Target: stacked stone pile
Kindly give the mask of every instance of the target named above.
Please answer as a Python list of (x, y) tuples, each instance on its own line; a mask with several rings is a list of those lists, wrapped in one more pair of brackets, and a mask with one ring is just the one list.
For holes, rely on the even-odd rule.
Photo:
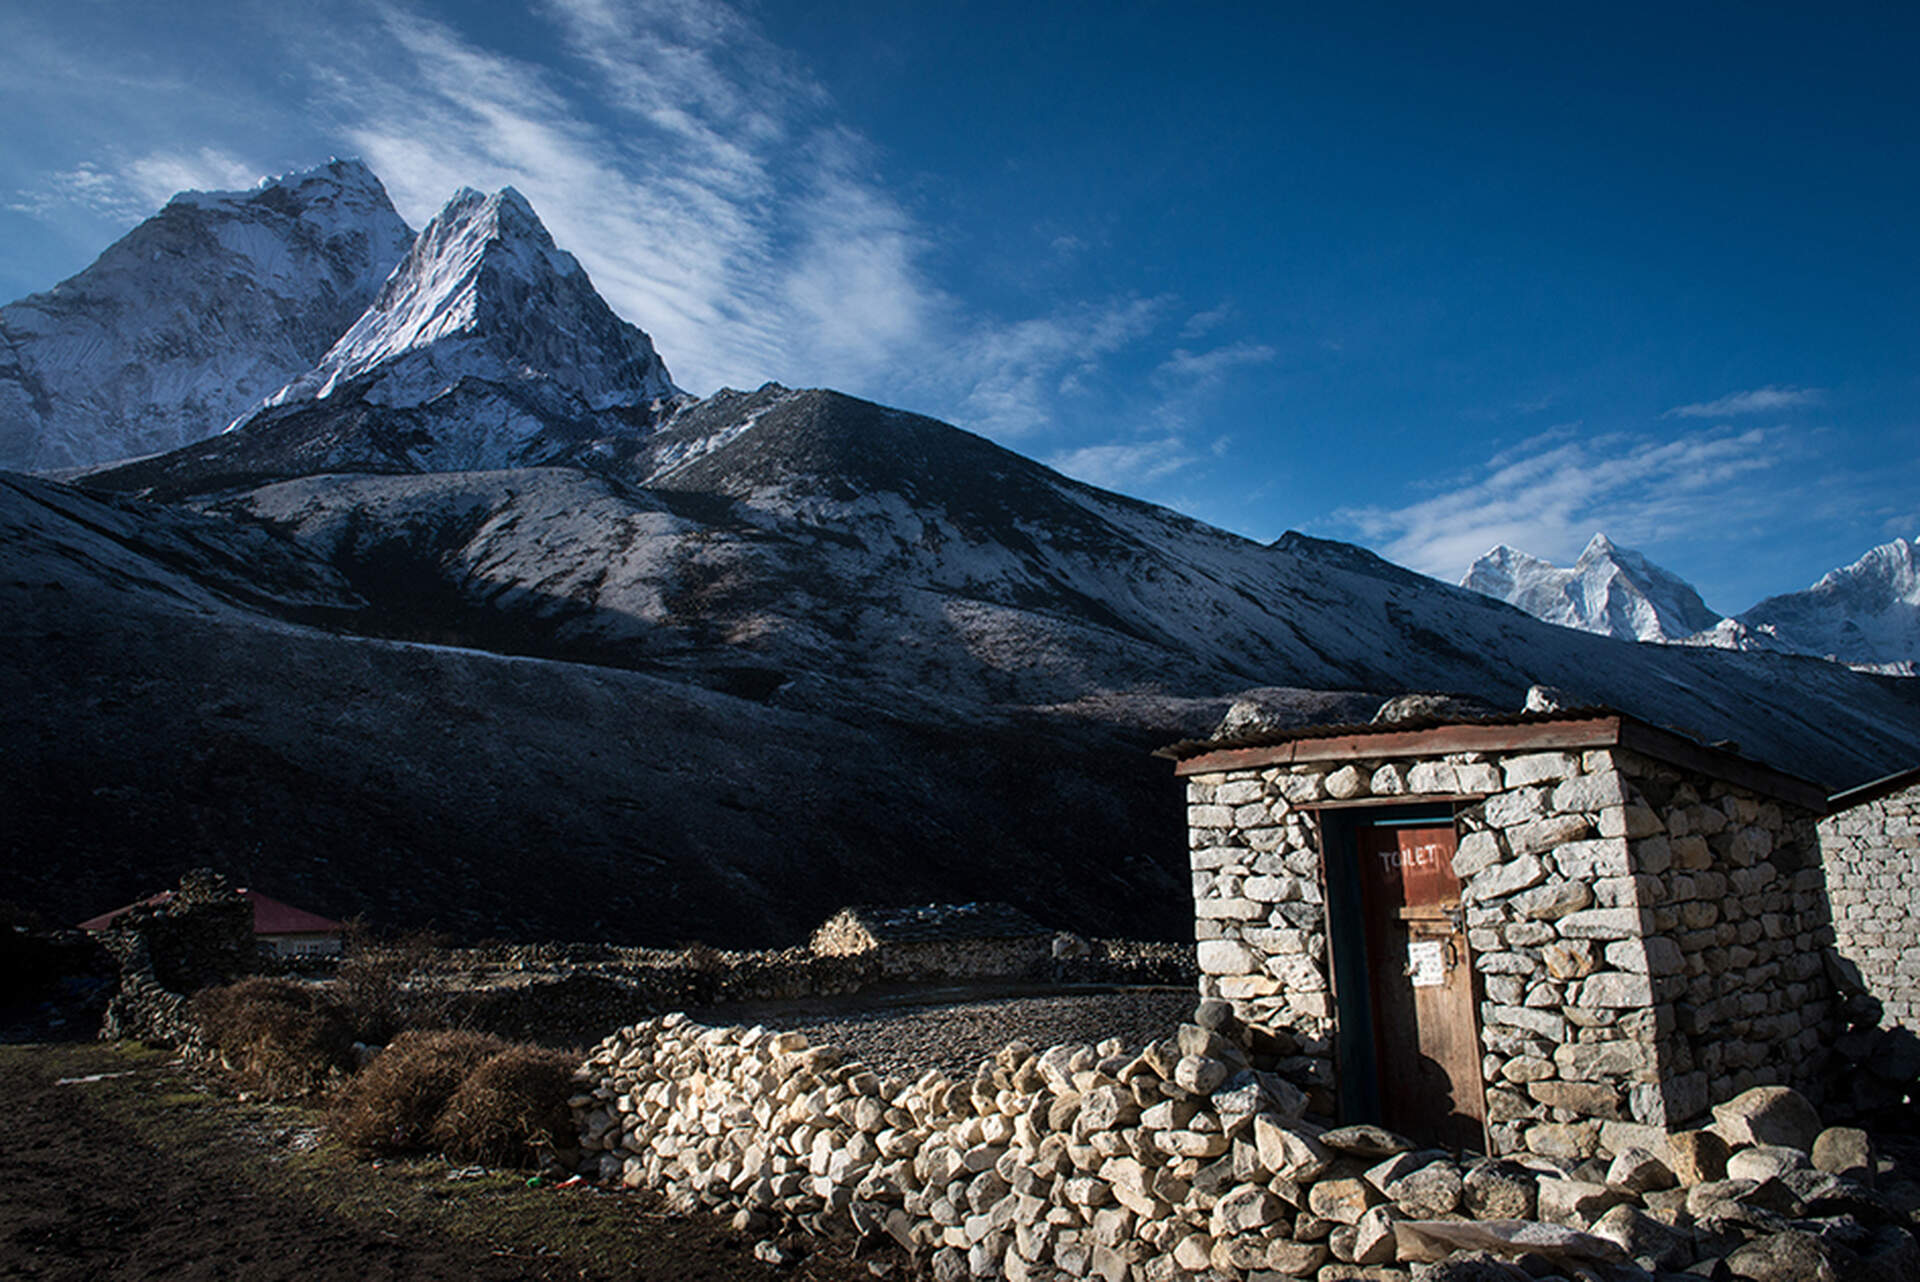
[(791, 1019), (783, 1027), (803, 1032), (814, 1042), (832, 1042), (879, 1073), (916, 1076), (930, 1068), (969, 1076), (982, 1058), (993, 1055), (1012, 1039), (1037, 1045), (1115, 1037), (1131, 1044), (1145, 1044), (1181, 1022), (1194, 1007), (1191, 987), (1027, 996), (913, 1007), (888, 1006), (864, 1011)]
[(1677, 1136), (1660, 1154), (1630, 1149), (1608, 1162), (1534, 1157), (1506, 1161), (1423, 1150), (1376, 1126), (1329, 1127), (1308, 1119), (1308, 1093), (1268, 1068), (1288, 1047), (1246, 1048), (1224, 1002), (1204, 1002), (1194, 1022), (1136, 1052), (1114, 1041), (1038, 1049), (1016, 1042), (959, 1079), (932, 1070), (912, 1081), (883, 1077), (798, 1033), (698, 1025), (676, 1013), (609, 1036), (585, 1062), (575, 1106), (588, 1174), (664, 1191), (676, 1204), (733, 1213), (739, 1228), (763, 1232), (793, 1222), (819, 1232), (843, 1223), (864, 1237), (892, 1238), (943, 1282), (972, 1277), (1157, 1282), (1195, 1276), (1228, 1280), (1588, 1277), (1637, 1280), (1680, 1271), (1759, 1280), (1841, 1277), (1867, 1282), (1920, 1279), (1920, 1250), (1903, 1224), (1920, 1190), (1874, 1190), (1875, 1162), (1864, 1132), (1823, 1129), (1807, 1101), (1785, 1087), (1754, 1090), (1716, 1111), (1714, 1127)]
[(186, 1010), (185, 996), (205, 986), (230, 982), (247, 971), (255, 957), (252, 906), (221, 875), (207, 868), (187, 872), (171, 896), (132, 907), (98, 935), (120, 970), (117, 988), (103, 1017), (101, 1037), (106, 1040), (138, 1039), (161, 1045), (192, 1045), (199, 1032)]

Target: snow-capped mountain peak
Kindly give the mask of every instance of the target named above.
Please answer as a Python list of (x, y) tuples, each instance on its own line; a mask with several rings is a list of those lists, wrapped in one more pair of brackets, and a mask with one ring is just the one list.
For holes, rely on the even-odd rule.
[(238, 413), (310, 367), (366, 308), (413, 240), (377, 178), (360, 161), (335, 159), (324, 166), (265, 180), (249, 191), (183, 191), (73, 278), (0, 309), (0, 467), (39, 469), (84, 465), (172, 448), (214, 435)]
[(542, 382), (565, 390), (594, 410), (643, 405), (679, 394), (647, 335), (611, 312), (573, 256), (559, 249), (526, 198), (509, 186), (489, 195), (463, 187), (421, 232), (368, 311), (345, 333), (314, 369), (268, 399), (269, 407), (327, 398), (342, 387), (372, 378), (365, 400), (389, 407), (421, 405), (467, 377), (503, 384)]
[(1727, 648), (1780, 650), (1832, 658), (1838, 661), (1893, 672), (1912, 673), (1920, 663), (1920, 545), (1903, 537), (1873, 548), (1855, 562), (1828, 572), (1807, 590), (1770, 597), (1698, 640)]
[(559, 248), (525, 197), (508, 187), (490, 194), (463, 188), (424, 227), (367, 308), (311, 368), (231, 423), (220, 438), (94, 475), (161, 494), (232, 485), (242, 478), (334, 472), (435, 472), (538, 466), (591, 456), (604, 461), (631, 454), (686, 397), (674, 386), (648, 335), (613, 312), (574, 257)]
[(1502, 544), (1477, 559), (1462, 580), (1462, 586), (1504, 600), (1548, 622), (1624, 639), (1648, 641), (1675, 641), (1713, 626), (1721, 617), (1706, 606), (1693, 586), (1634, 551), (1617, 545), (1603, 533), (1596, 533), (1569, 570)]

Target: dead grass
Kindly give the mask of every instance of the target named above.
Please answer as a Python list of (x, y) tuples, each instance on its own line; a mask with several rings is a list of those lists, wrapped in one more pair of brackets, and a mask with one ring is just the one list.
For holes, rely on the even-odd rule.
[(201, 991), (192, 998), (191, 1011), (209, 1046), (244, 1086), (276, 1096), (305, 1095), (321, 1090), (351, 1066), (352, 1031), (345, 1012), (327, 996), (312, 987), (284, 979), (255, 978)]
[(538, 1166), (540, 1155), (574, 1147), (572, 1116), (567, 1101), (574, 1089), (573, 1076), (579, 1057), (565, 1052), (523, 1045), (506, 1048), (478, 1065), (457, 1088), (435, 1122), (432, 1141), (450, 1159), (514, 1167)]
[[(193, 1073), (167, 1055), (131, 1045), (0, 1046), (0, 1089), (48, 1139), (50, 1158), (29, 1170), (0, 1170), (29, 1188), (44, 1187), (48, 1207), (78, 1206), (88, 1192), (120, 1189), (129, 1175), (126, 1163), (152, 1151), (157, 1171), (174, 1173), (197, 1200), (177, 1218), (196, 1246), (193, 1257), (156, 1255), (154, 1218), (137, 1207), (186, 1193), (145, 1189), (125, 1207), (70, 1211), (74, 1255), (94, 1271), (52, 1271), (44, 1276), (130, 1277), (157, 1258), (192, 1276), (293, 1276), (258, 1256), (251, 1270), (232, 1273), (233, 1234), (251, 1225), (274, 1259), (292, 1260), (310, 1276), (413, 1277), (485, 1282), (498, 1278), (619, 1282), (873, 1282), (864, 1265), (838, 1248), (817, 1249), (795, 1268), (781, 1273), (753, 1259), (753, 1239), (730, 1233), (714, 1216), (674, 1214), (646, 1191), (564, 1186), (501, 1171), (454, 1180), (446, 1162), (422, 1156), (367, 1163), (333, 1143), (299, 1144), (323, 1119), (310, 1104), (238, 1100), (200, 1085)], [(0, 1147), (0, 1169), (39, 1151), (26, 1143)], [(395, 1254), (371, 1253), (358, 1238), (389, 1242)], [(99, 1078), (55, 1089), (54, 1078)], [(224, 1216), (224, 1228), (208, 1229), (205, 1214)]]
[(417, 931), (382, 937), (358, 919), (347, 924), (347, 955), (337, 972), (333, 986), (342, 1004), (348, 1009), (357, 1039), (374, 1044), (386, 1043), (404, 1030), (443, 1027), (450, 1023), (446, 997), (429, 987), (418, 987), (409, 982), (429, 973), (447, 952), (447, 941), (436, 933)]
[(402, 1153), (424, 1149), (431, 1143), (439, 1116), (471, 1073), (485, 1061), (508, 1049), (508, 1043), (489, 1035), (465, 1031), (402, 1032), (339, 1093), (329, 1119), (330, 1132), (347, 1150), (364, 1155)]

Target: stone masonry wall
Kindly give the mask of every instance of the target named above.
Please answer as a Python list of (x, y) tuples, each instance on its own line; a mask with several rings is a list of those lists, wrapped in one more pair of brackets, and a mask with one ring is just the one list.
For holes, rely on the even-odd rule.
[(1710, 1106), (1759, 1085), (1794, 1085), (1819, 1098), (1825, 1050), (1837, 1030), (1825, 957), (1832, 941), (1812, 814), (1727, 783), (1628, 752), (1619, 759), (1630, 790), (1627, 820), (1645, 934), (1667, 1127), (1698, 1125)]
[(1920, 894), (1914, 882), (1920, 871), (1920, 783), (1903, 790), (1832, 815), (1819, 824), (1819, 840), (1832, 907), (1837, 952), (1858, 967), (1870, 993), (1882, 1003), (1884, 1023), (1920, 1031)]
[(1461, 753), (1438, 759), (1356, 761), (1228, 771), (1189, 780), (1191, 851), (1203, 995), (1225, 998), (1250, 1025), (1290, 1030), (1303, 1042), (1296, 1077), (1332, 1094), (1334, 1024), (1316, 802), (1480, 795), (1456, 812), (1461, 841), (1455, 861), (1481, 993), (1479, 1010), (1492, 1150), (1577, 1158), (1650, 1144), (1749, 1084), (1810, 1057), (1823, 1026), (1825, 994), (1819, 991), (1817, 875), (1803, 876), (1806, 820), (1711, 780), (1684, 781), (1668, 767), (1608, 748), (1581, 752)]

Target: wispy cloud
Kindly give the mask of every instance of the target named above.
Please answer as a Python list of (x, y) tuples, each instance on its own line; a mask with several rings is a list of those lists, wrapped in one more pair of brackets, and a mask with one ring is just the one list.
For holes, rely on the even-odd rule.
[(1773, 412), (1822, 403), (1823, 389), (1769, 385), (1764, 387), (1735, 392), (1711, 401), (1682, 405), (1668, 410), (1663, 417), (1696, 418), (1715, 418)]
[(194, 151), (158, 151), (124, 160), (87, 160), (65, 171), (45, 175), (36, 185), (14, 194), (6, 207), (17, 212), (46, 216), (77, 207), (110, 218), (132, 221), (150, 214), (176, 193), (186, 190), (228, 190), (252, 187), (260, 176), (257, 171), (235, 156), (218, 148), (204, 147)]
[(1048, 465), (1074, 478), (1110, 489), (1122, 490), (1162, 480), (1202, 460), (1203, 455), (1193, 450), (1180, 435), (1169, 435), (1126, 443), (1112, 443), (1083, 447), (1062, 452), (1046, 459)]
[(1182, 348), (1174, 350), (1168, 359), (1160, 365), (1157, 372), (1175, 378), (1207, 382), (1216, 380), (1234, 367), (1267, 364), (1276, 358), (1277, 350), (1269, 345), (1247, 341), (1242, 341), (1198, 352)]
[(1193, 341), (1218, 328), (1235, 314), (1236, 310), (1232, 303), (1224, 302), (1214, 307), (1192, 314), (1182, 326), (1179, 337), (1182, 341)]
[(15, 212), (39, 216), (53, 215), (64, 209), (78, 208), (114, 218), (133, 219), (152, 211), (151, 205), (135, 193), (123, 176), (98, 162), (90, 160), (82, 162), (70, 169), (44, 175), (30, 187), (9, 193), (6, 208)]
[(401, 211), (418, 224), (458, 185), (519, 187), (617, 310), (650, 330), (679, 383), (697, 391), (778, 381), (827, 384), (931, 412), (1002, 438), (1048, 429), (1100, 362), (1148, 333), (1165, 311), (1160, 301), (1129, 298), (1072, 301), (1040, 315), (1004, 317), (971, 313), (937, 283), (927, 266), (936, 238), (897, 200), (874, 145), (839, 118), (830, 93), (740, 11), (722, 4), (664, 0), (550, 0), (542, 9), (570, 51), (577, 81), (475, 44), (442, 23), (400, 6), (380, 10), (390, 65), (331, 58), (318, 71), (351, 144), (387, 180)]
[(1058, 399), (1078, 396), (1105, 359), (1139, 342), (1151, 331), (1164, 307), (1163, 300), (1137, 299), (1063, 308), (1050, 315), (1009, 324), (978, 327), (960, 337), (940, 362), (912, 379), (936, 385), (958, 379), (965, 383), (958, 413), (965, 422), (997, 436), (1016, 437), (1031, 434), (1048, 424), (1047, 408)]
[(125, 180), (149, 208), (162, 204), (173, 194), (185, 190), (228, 190), (252, 187), (261, 176), (259, 171), (231, 153), (212, 147), (203, 147), (191, 152), (157, 152), (136, 158), (125, 167)]
[(1569, 560), (1600, 529), (1629, 546), (1683, 537), (1705, 539), (1780, 502), (1778, 488), (1762, 481), (1785, 460), (1786, 434), (1773, 428), (1741, 431), (1716, 430), (1665, 440), (1626, 434), (1568, 437), (1557, 429), (1495, 456), (1477, 475), (1449, 491), (1404, 507), (1365, 507), (1344, 509), (1335, 518), (1391, 559), (1434, 576), (1456, 581), (1473, 559), (1500, 542), (1550, 560)]

